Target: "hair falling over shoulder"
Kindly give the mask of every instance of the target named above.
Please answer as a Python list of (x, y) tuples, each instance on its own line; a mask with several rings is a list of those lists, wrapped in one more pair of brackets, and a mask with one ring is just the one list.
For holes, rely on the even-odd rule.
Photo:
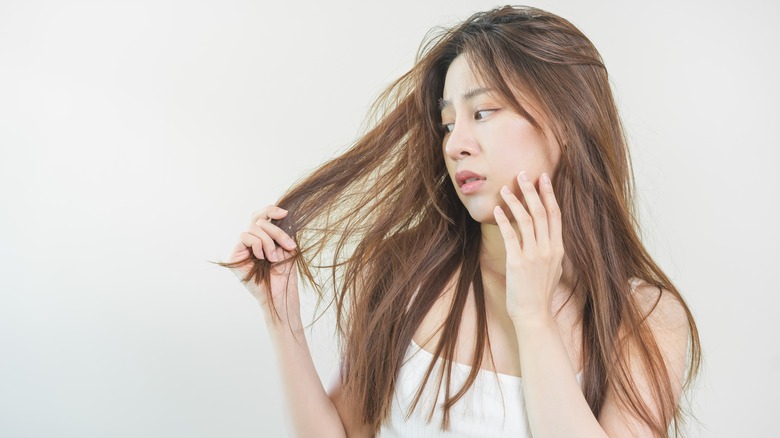
[[(296, 183), (276, 204), (290, 212), (275, 224), (294, 237), (300, 251), (291, 261), (322, 302), (335, 303), (343, 392), (354, 400), (364, 421), (377, 432), (390, 410), (397, 374), (415, 330), (454, 276), (457, 281), (453, 303), (435, 354), (451, 361), (469, 287), (473, 286), (478, 329), (473, 370), (462, 389), (451, 395), (449, 369), (446, 376), (443, 430), (449, 427), (449, 410), (474, 382), (488, 337), (479, 259), (480, 227), (460, 203), (444, 164), (438, 104), (448, 67), (455, 57), (464, 53), (473, 67), (516, 111), (540, 127), (517, 100), (518, 89), (533, 98), (547, 118), (563, 153), (552, 182), (562, 212), (564, 245), (577, 274), (576, 288), (584, 298), (581, 317), (585, 399), (597, 417), (610, 386), (633, 415), (650, 425), (658, 436), (680, 435), (687, 414), (669, 383), (668, 372), (642, 311), (626, 285), (635, 276), (678, 299), (685, 311), (691, 332), (685, 389), (689, 387), (700, 368), (701, 350), (694, 318), (678, 290), (651, 257), (641, 241), (633, 192), (635, 183), (625, 136), (601, 56), (587, 37), (567, 20), (536, 8), (506, 6), (475, 14), (456, 26), (428, 36), (419, 51), (414, 67), (394, 82), (374, 102), (365, 132), (352, 147)], [(619, 349), (629, 340), (637, 341), (644, 370), (651, 378), (654, 410), (643, 400), (628, 373), (629, 365)], [(225, 267), (253, 264), (245, 281), (268, 282), (271, 263), (253, 256)], [(415, 400), (413, 410), (432, 371), (432, 362)]]

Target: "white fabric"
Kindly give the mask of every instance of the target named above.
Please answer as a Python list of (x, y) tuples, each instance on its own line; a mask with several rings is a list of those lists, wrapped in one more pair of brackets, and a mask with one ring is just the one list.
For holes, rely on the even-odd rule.
[[(512, 437), (516, 438), (531, 437), (526, 414), (522, 388), (522, 381), (520, 377), (480, 370), (474, 383), (463, 397), (450, 410), (450, 431), (441, 431), (441, 424), (443, 413), (441, 407), (444, 400), (444, 379), (437, 400), (437, 408), (430, 423), (426, 423), (438, 380), (438, 373), (443, 361), (439, 359), (429, 379), (420, 402), (408, 420), (404, 416), (413, 399), (433, 355), (420, 347), (413, 340), (407, 350), (404, 363), (399, 372), (393, 404), (389, 417), (377, 433), (379, 438), (407, 437), (412, 438), (441, 437)], [(458, 391), (466, 379), (471, 369), (469, 365), (453, 362), (451, 395)], [(581, 371), (576, 377), (580, 385), (582, 381)]]
[[(436, 403), (436, 409), (430, 422), (426, 422), (431, 408), (431, 401), (436, 393), (438, 374), (443, 362), (440, 357), (430, 377), (422, 397), (415, 410), (407, 420), (405, 415), (414, 398), (433, 355), (412, 341), (407, 350), (403, 365), (400, 370), (390, 415), (377, 434), (379, 438), (407, 437), (412, 438), (443, 437), (511, 437), (518, 438), (531, 437), (523, 395), (522, 381), (520, 377), (480, 370), (474, 383), (467, 392), (450, 410), (450, 431), (441, 431), (443, 413), (441, 407), (444, 400), (444, 379)], [(454, 362), (450, 394), (454, 395), (462, 386), (471, 370), (470, 366)], [(641, 281), (637, 278), (631, 278), (630, 283), (632, 293)], [(577, 382), (582, 386), (582, 371), (576, 375)]]

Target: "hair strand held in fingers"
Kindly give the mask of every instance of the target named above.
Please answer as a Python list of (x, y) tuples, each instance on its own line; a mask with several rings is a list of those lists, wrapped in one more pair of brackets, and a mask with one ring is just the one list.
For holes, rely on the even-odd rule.
[[(245, 256), (220, 265), (242, 270), (242, 279), (271, 295), (274, 266), (295, 266), (285, 273), (298, 275), (318, 294), (319, 304), (334, 305), (339, 344), (341, 396), (349, 400), (357, 420), (370, 434), (386, 434), (409, 346), (422, 332), (437, 336), (427, 348), (432, 355), (404, 418), (421, 411), (430, 420), (440, 408), (440, 430), (453, 430), (460, 419), (451, 414), (487, 367), (494, 370), (501, 364), (520, 364), (530, 432), (554, 437), (568, 427), (590, 434), (636, 431), (634, 436), (681, 436), (687, 418), (684, 397), (700, 366), (701, 350), (695, 321), (679, 290), (652, 258), (640, 237), (629, 149), (602, 58), (589, 39), (568, 20), (536, 8), (506, 6), (475, 14), (456, 26), (430, 34), (420, 49), (413, 67), (391, 84), (374, 103), (363, 134), (350, 148), (297, 182), (275, 203), (287, 213), (273, 211), (258, 232), (294, 239), (273, 261), (263, 254), (269, 243), (247, 237)], [(467, 351), (471, 368), (462, 385), (454, 386), (452, 363), (465, 362), (462, 352)], [(443, 395), (443, 403), (436, 408), (423, 404), (426, 386)], [(546, 331), (547, 320), (556, 322), (566, 335)], [(564, 362), (571, 381), (553, 365)], [(276, 322), (286, 318), (270, 306)], [(582, 385), (572, 389), (578, 369)], [(564, 385), (547, 387), (546, 377)], [(439, 358), (448, 366), (436, 369)], [(546, 419), (560, 418), (554, 427)]]

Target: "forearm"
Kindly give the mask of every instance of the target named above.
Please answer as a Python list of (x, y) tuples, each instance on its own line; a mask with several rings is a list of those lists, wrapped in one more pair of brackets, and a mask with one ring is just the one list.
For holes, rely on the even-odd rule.
[(288, 407), (296, 437), (304, 438), (309, 437), (346, 437), (346, 432), (336, 409), (326, 392), (314, 365), (310, 351), (300, 322), (292, 323), (293, 329), (292, 333), (286, 322), (276, 323), (271, 322), (270, 315), (266, 314), (266, 320), (272, 342), (276, 352), (278, 367), (282, 380)]
[(527, 413), (534, 438), (581, 437), (603, 437), (607, 436), (590, 409), (586, 401), (576, 377), (577, 370), (572, 366), (556, 324), (551, 315), (537, 318), (529, 318), (522, 322), (516, 322), (515, 327), (519, 345), (523, 388)]

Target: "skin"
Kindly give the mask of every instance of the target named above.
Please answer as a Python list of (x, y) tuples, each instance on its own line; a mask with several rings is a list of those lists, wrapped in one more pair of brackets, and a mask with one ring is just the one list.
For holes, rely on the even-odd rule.
[[(257, 258), (277, 262), (271, 269), (270, 294), (265, 285), (253, 281), (243, 282), (243, 278), (248, 272), (249, 266), (234, 268), (234, 273), (257, 300), (260, 305), (278, 365), (278, 376), (283, 386), (287, 410), (290, 414), (295, 437), (346, 437), (348, 430), (355, 430), (357, 426), (352, 419), (342, 420), (339, 409), (343, 410), (345, 400), (338, 396), (338, 387), (328, 393), (323, 386), (314, 364), (305, 334), (300, 311), (297, 271), (295, 265), (290, 263), (278, 263), (290, 258), (296, 250), (296, 245), (292, 238), (268, 220), (285, 218), (287, 211), (273, 205), (269, 205), (253, 213), (247, 230), (242, 233), (229, 258), (231, 262), (245, 259), (251, 251)], [(275, 322), (271, 312), (279, 312), (280, 320)]]
[[(577, 368), (573, 364), (554, 316), (557, 299), (571, 292), (572, 268), (566, 257), (562, 241), (561, 214), (549, 179), (560, 158), (560, 148), (553, 140), (544, 118), (527, 98), (517, 96), (525, 108), (544, 128), (539, 130), (490, 92), (472, 94), (472, 98), (464, 98), (470, 91), (486, 87), (462, 55), (452, 62), (445, 78), (443, 100), (450, 103), (442, 109), (442, 124), (446, 129), (442, 147), (447, 169), (456, 188), (455, 172), (469, 169), (487, 178), (479, 191), (466, 195), (457, 189), (458, 196), (473, 218), (481, 223), (483, 252), (479, 255), (486, 282), (486, 299), (496, 306), (504, 304), (516, 338), (528, 419), (534, 436), (558, 437), (653, 436), (647, 425), (629, 415), (609, 389), (599, 419), (592, 414), (576, 378)], [(679, 303), (665, 294), (648, 319), (671, 374), (673, 386), (679, 391), (683, 376), (688, 333), (686, 317)], [(649, 384), (638, 366), (631, 371), (635, 384), (649, 399)], [(644, 307), (653, 301), (653, 293), (644, 288), (638, 288), (639, 304)]]
[[(527, 201), (521, 187), (537, 186), (543, 173), (552, 175), (561, 156), (560, 148), (548, 128), (541, 132), (494, 93), (489, 91), (478, 94), (471, 99), (463, 98), (469, 91), (487, 88), (471, 69), (465, 57), (461, 54), (452, 62), (445, 78), (443, 100), (450, 102), (441, 112), (442, 124), (445, 128), (443, 152), (447, 169), (454, 186), (458, 187), (454, 174), (460, 170), (469, 170), (486, 177), (484, 185), (475, 193), (464, 195), (460, 190), (456, 190), (459, 198), (474, 220), (480, 222), (483, 238), (480, 264), (484, 273), (501, 280), (506, 276), (506, 244), (494, 210), (497, 205), (512, 223), (515, 233), (520, 235), (515, 218), (515, 212), (527, 211)], [(564, 255), (562, 276), (552, 289), (556, 299), (567, 297), (571, 291), (573, 272), (570, 262)], [(519, 96), (521, 102), (529, 113), (537, 120), (545, 120), (529, 99)], [(525, 183), (518, 178), (523, 171), (530, 182)], [(519, 202), (523, 210), (515, 210), (509, 207)], [(510, 191), (509, 196), (500, 192), (505, 185)], [(507, 310), (513, 312), (511, 305)]]
[[(453, 61), (446, 75), (443, 99), (451, 102), (442, 110), (442, 122), (450, 132), (445, 135), (442, 148), (449, 174), (456, 187), (455, 171), (470, 170), (487, 177), (479, 192), (468, 195), (458, 192), (458, 196), (473, 218), (480, 222), (483, 237), (480, 257), (488, 306), (504, 311), (507, 333), (517, 347), (506, 350), (521, 364), (526, 411), (533, 435), (537, 437), (558, 437), (653, 436), (646, 424), (628, 415), (609, 388), (599, 418), (595, 418), (586, 402), (576, 378), (576, 371), (554, 315), (571, 292), (572, 267), (566, 257), (561, 237), (561, 215), (552, 187), (542, 176), (551, 176), (560, 158), (560, 148), (554, 143), (543, 117), (529, 100), (519, 96), (525, 108), (543, 127), (541, 132), (499, 99), (487, 92), (464, 100), (464, 93), (484, 87), (462, 56)], [(297, 273), (294, 266), (282, 263), (272, 270), (270, 304), (266, 289), (250, 282), (244, 284), (260, 303), (275, 347), (294, 428), (298, 436), (370, 436), (368, 428), (355, 417), (356, 407), (341, 394), (341, 381), (333, 379), (326, 393), (315, 368), (303, 333), (297, 296)], [(656, 338), (671, 375), (673, 387), (679, 392), (684, 372), (688, 337), (687, 319), (682, 307), (665, 293), (655, 307), (656, 290), (651, 287), (638, 287), (638, 304), (644, 309), (652, 308), (648, 323)], [(267, 219), (285, 217), (286, 211), (271, 205), (253, 213), (248, 230), (242, 234), (229, 260), (244, 259), (251, 250), (256, 257), (278, 262), (288, 259), (297, 248), (291, 238)], [(631, 375), (638, 389), (649, 399), (649, 385), (640, 368), (634, 368)], [(271, 323), (270, 311), (273, 306), (282, 315), (282, 324)], [(285, 299), (281, 291), (288, 288), (293, 299)], [(240, 279), (246, 273), (246, 268), (235, 270)], [(443, 315), (433, 315), (435, 323)]]

